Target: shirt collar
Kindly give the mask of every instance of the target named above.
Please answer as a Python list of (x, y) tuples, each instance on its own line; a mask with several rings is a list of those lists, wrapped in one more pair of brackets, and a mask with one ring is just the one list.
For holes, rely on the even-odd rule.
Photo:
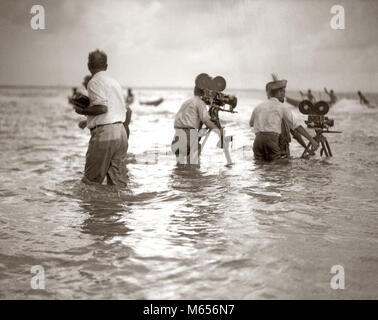
[(275, 97), (270, 97), (269, 100), (274, 100), (272, 101), (281, 102)]
[(105, 70), (103, 70), (98, 72), (93, 76), (91, 77), (93, 78), (99, 76), (100, 76), (105, 73)]

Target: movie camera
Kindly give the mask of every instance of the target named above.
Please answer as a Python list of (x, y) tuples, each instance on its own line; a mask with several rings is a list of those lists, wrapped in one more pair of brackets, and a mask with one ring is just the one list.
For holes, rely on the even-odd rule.
[[(195, 82), (195, 86), (200, 89), (201, 89), (202, 93), (200, 97), (206, 104), (210, 106), (209, 110), (209, 114), (211, 119), (221, 131), (221, 148), (223, 148), (223, 129), (220, 123), (219, 116), (219, 111), (229, 112), (232, 113), (237, 113), (234, 110), (237, 104), (237, 100), (236, 96), (223, 94), (222, 92), (226, 87), (226, 81), (223, 77), (219, 76), (212, 78), (206, 73), (201, 73), (196, 77)], [(228, 108), (224, 107), (228, 104)]]
[[(216, 107), (220, 111), (235, 113), (234, 110), (237, 104), (237, 98), (232, 95), (227, 95), (221, 92), (226, 88), (226, 82), (223, 77), (219, 76), (212, 78), (206, 73), (202, 73), (196, 77), (195, 84), (198, 88), (202, 90), (201, 98), (205, 103), (211, 107)], [(228, 108), (221, 108), (227, 105), (228, 105)]]
[(73, 93), (71, 97), (68, 97), (68, 102), (73, 105), (76, 106), (83, 108), (85, 108), (89, 106), (90, 102), (89, 98), (85, 95), (80, 93), (75, 90), (73, 90)]
[[(332, 153), (327, 138), (322, 133), (341, 133), (341, 131), (330, 131), (329, 128), (334, 126), (334, 119), (331, 119), (325, 116), (328, 112), (330, 108), (328, 103), (324, 101), (319, 101), (314, 104), (308, 100), (303, 100), (298, 104), (299, 111), (303, 114), (308, 115), (308, 119), (304, 122), (307, 124), (307, 127), (315, 130), (316, 136), (313, 138), (320, 143), (321, 147), (320, 152), (321, 157), (324, 153), (326, 157), (331, 157)], [(305, 157), (314, 153), (310, 151), (311, 142), (306, 147), (301, 157)]]
[[(223, 77), (219, 76), (212, 78), (206, 73), (201, 73), (196, 77), (195, 82), (195, 86), (200, 89), (201, 89), (201, 93), (200, 97), (205, 104), (210, 106), (209, 110), (209, 114), (212, 122), (219, 128), (220, 132), (220, 146), (224, 151), (228, 164), (231, 164), (232, 162), (228, 148), (228, 142), (232, 142), (232, 136), (226, 137), (224, 135), (224, 130), (220, 122), (219, 117), (219, 111), (222, 111), (232, 113), (237, 113), (234, 110), (237, 104), (237, 99), (235, 96), (222, 93), (222, 92), (226, 87), (226, 81)], [(203, 147), (210, 133), (210, 129), (206, 135), (205, 141), (202, 144)], [(226, 142), (226, 146), (224, 146), (224, 142)]]
[(334, 120), (329, 118), (325, 116), (328, 112), (330, 108), (328, 102), (322, 101), (316, 102), (314, 106), (311, 101), (307, 100), (303, 100), (303, 101), (299, 103), (299, 111), (303, 114), (308, 115), (308, 120), (304, 122), (306, 123), (308, 128), (317, 129), (327, 130), (334, 125)]

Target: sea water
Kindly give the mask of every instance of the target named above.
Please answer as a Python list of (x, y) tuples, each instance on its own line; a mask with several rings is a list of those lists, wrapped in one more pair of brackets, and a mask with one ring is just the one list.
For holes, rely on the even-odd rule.
[[(327, 135), (334, 157), (301, 159), (302, 147), (294, 141), (291, 145), (293, 160), (268, 164), (254, 163), (252, 148), (254, 135), (248, 125), (252, 109), (265, 98), (262, 91), (236, 91), (239, 101), (236, 114), (219, 114), (227, 132), (234, 137), (231, 152), (234, 166), (226, 167), (222, 150), (216, 148), (217, 136), (210, 136), (203, 151), (200, 167), (188, 168), (177, 167), (169, 146), (173, 137), (173, 118), (182, 102), (190, 96), (190, 90), (135, 90), (128, 159), (129, 186), (123, 190), (108, 186), (87, 186), (80, 182), (85, 162), (85, 155), (90, 135), (88, 130), (80, 130), (77, 125), (81, 119), (67, 102), (70, 88), (0, 88), (0, 298), (95, 299), (311, 299), (378, 298), (378, 111), (361, 106), (351, 95), (344, 95), (327, 115), (335, 120), (335, 129), (343, 133)], [(343, 267), (346, 288), (336, 290), (331, 287), (334, 265)], [(31, 286), (33, 265), (44, 269), (44, 289), (36, 290)], [(138, 101), (152, 100), (160, 97), (166, 100), (158, 107), (139, 105)]]

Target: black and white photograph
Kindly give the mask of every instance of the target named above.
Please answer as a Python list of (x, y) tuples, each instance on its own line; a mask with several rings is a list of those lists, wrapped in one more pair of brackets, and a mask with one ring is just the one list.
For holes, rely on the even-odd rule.
[[(235, 305), (226, 301), (285, 300), (378, 300), (378, 0), (0, 0), (0, 300), (138, 300), (147, 302), (140, 315), (175, 317), (184, 313), (194, 319), (199, 315), (231, 316)], [(202, 305), (192, 304), (185, 309), (163, 306), (162, 301), (204, 301)], [(219, 301), (215, 304), (206, 304), (206, 300)]]

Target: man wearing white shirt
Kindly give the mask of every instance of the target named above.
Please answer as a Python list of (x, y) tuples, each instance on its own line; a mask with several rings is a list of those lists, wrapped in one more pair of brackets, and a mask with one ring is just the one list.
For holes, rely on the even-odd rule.
[(102, 183), (107, 176), (107, 183), (113, 185), (124, 185), (127, 183), (126, 178), (126, 167), (125, 162), (128, 145), (126, 132), (123, 123), (126, 117), (126, 113), (125, 102), (120, 84), (115, 80), (107, 75), (107, 58), (106, 54), (98, 50), (90, 53), (88, 57), (88, 68), (92, 75), (87, 87), (90, 103), (89, 107), (85, 108), (75, 107), (76, 112), (87, 116), (87, 127), (91, 130), (91, 135), (86, 156), (86, 161), (83, 182), (88, 183)]
[(283, 104), (285, 96), (286, 80), (274, 80), (266, 85), (268, 100), (260, 104), (254, 109), (249, 122), (250, 126), (253, 127), (256, 135), (253, 146), (254, 156), (256, 160), (262, 160), (271, 161), (281, 158), (282, 153), (279, 143), (279, 137), (281, 133), (283, 119), (292, 131), (293, 130), (305, 137), (311, 142), (313, 149), (317, 149), (318, 144), (304, 128), (302, 125), (301, 121), (298, 121), (289, 108)]
[(194, 96), (183, 103), (180, 108), (175, 117), (174, 124), (175, 134), (171, 146), (171, 150), (175, 153), (177, 162), (181, 164), (198, 164), (199, 159), (199, 155), (201, 151), (201, 145), (199, 142), (199, 131), (204, 123), (209, 128), (214, 130), (218, 129), (215, 123), (213, 123), (208, 112), (206, 104), (202, 101), (200, 97), (203, 93), (201, 89), (195, 86), (194, 91)]

